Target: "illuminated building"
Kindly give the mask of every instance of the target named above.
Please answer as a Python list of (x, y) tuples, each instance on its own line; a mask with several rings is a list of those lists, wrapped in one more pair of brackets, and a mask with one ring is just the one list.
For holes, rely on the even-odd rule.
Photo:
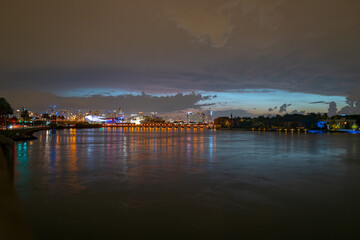
[(106, 122), (106, 118), (95, 115), (86, 115), (85, 118), (86, 121), (89, 122), (93, 123), (95, 122), (99, 123), (102, 122)]
[(193, 122), (194, 121), (194, 117), (192, 112), (188, 112), (186, 116), (187, 117), (186, 120), (187, 118), (187, 123)]
[(137, 116), (130, 118), (130, 123), (138, 125), (142, 123), (144, 121), (144, 117), (142, 116)]

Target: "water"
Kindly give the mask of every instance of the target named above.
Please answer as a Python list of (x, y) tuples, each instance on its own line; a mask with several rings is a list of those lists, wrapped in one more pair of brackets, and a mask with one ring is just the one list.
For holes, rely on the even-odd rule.
[(31, 142), (17, 143), (15, 185), (25, 217), (32, 232), (39, 239), (122, 239), (148, 238), (175, 239), (219, 239), (260, 238), (313, 239), (360, 239), (358, 227), (360, 216), (360, 136), (347, 134), (287, 134), (254, 132), (170, 129), (105, 128), (99, 129), (65, 130), (55, 132), (47, 131), (38, 133), (39, 139)]

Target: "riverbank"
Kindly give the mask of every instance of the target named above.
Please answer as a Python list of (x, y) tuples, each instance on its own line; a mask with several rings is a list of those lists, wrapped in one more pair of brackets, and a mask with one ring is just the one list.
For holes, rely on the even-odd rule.
[(32, 128), (16, 129), (0, 130), (0, 134), (11, 139), (15, 141), (25, 141), (38, 139), (34, 136), (33, 135), (34, 133), (42, 130), (46, 130), (51, 129), (48, 127), (36, 127)]
[(24, 222), (22, 216), (18, 201), (13, 187), (14, 169), (14, 142), (10, 139), (0, 135), (0, 201), (0, 239), (29, 239), (28, 231)]
[(219, 130), (223, 130), (230, 131), (228, 130), (237, 131), (244, 131), (263, 132), (270, 132), (289, 133), (309, 133), (313, 134), (332, 133), (345, 133), (356, 134), (360, 134), (360, 131), (358, 130), (345, 129), (333, 130), (324, 130), (304, 129), (273, 129), (257, 128), (253, 128), (249, 129), (245, 128), (215, 128), (215, 129)]
[(92, 124), (78, 123), (80, 124), (70, 125), (66, 126), (62, 125), (38, 127), (24, 128), (12, 129), (4, 130), (0, 130), (0, 135), (2, 135), (15, 141), (26, 141), (34, 140), (38, 139), (33, 134), (38, 131), (54, 129), (57, 130), (75, 128), (75, 129), (96, 128), (101, 128), (101, 124)]

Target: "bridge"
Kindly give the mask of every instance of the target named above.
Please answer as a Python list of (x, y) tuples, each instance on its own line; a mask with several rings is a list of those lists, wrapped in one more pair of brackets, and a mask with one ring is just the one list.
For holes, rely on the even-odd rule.
[(213, 125), (203, 124), (182, 124), (162, 123), (154, 123), (144, 124), (124, 123), (115, 123), (113, 124), (103, 124), (102, 127), (128, 127), (147, 128), (186, 128), (190, 129), (199, 128), (213, 129), (214, 127)]

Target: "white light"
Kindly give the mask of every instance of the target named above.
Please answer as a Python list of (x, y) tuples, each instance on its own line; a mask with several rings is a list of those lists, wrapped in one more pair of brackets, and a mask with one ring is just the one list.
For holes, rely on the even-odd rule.
[(97, 116), (93, 115), (87, 115), (86, 117), (85, 115), (85, 120), (89, 121), (90, 122), (105, 122), (106, 120), (102, 117)]

